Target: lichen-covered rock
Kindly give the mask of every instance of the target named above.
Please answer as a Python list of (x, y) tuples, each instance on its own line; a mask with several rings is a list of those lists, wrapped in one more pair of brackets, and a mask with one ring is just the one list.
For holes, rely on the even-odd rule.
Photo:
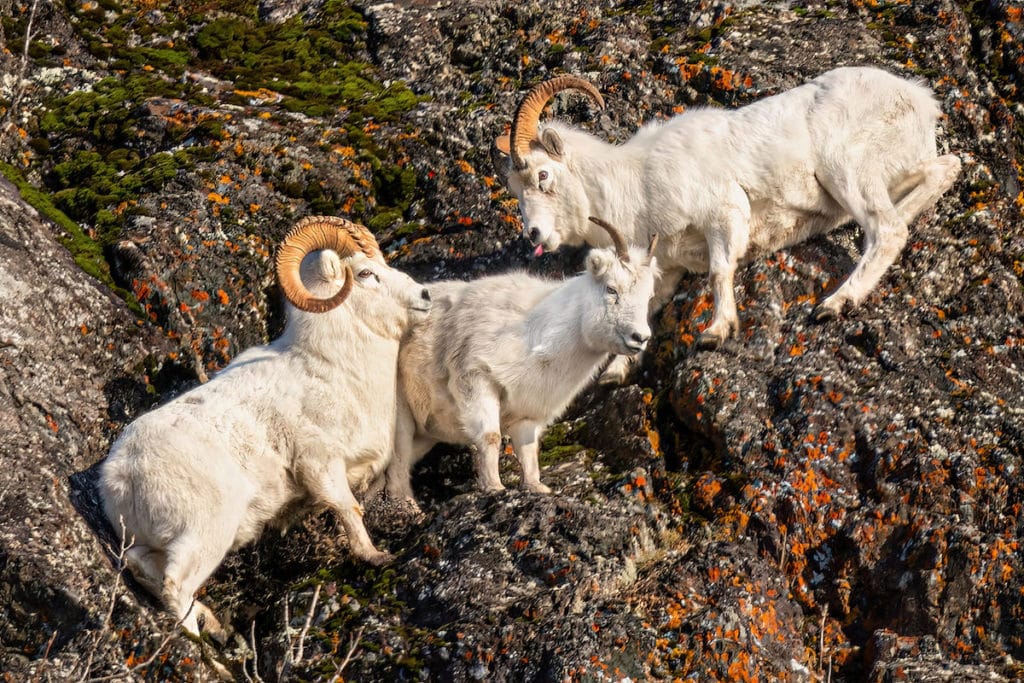
[[(1021, 459), (1024, 455), (1024, 236), (1021, 151), (1022, 12), (1011, 3), (632, 2), (268, 1), (252, 5), (106, 2), (40, 6), (25, 84), (16, 78), (31, 2), (16, 0), (2, 21), (10, 53), (0, 55), (0, 109), (23, 87), (24, 99), (0, 145), (22, 195), (50, 219), (43, 220), (5, 183), (0, 190), (0, 599), (0, 667), (18, 676), (197, 678), (200, 659), (220, 658), (241, 679), (328, 680), (336, 673), (367, 680), (1014, 680), (1024, 671)], [(207, 599), (238, 632), (224, 649), (182, 641), (141, 590), (116, 580), (117, 533), (98, 519), (94, 466), (130, 418), (221, 368), (243, 348), (277, 335), (283, 320), (270, 266), (274, 245), (296, 218), (332, 212), (368, 223), (393, 263), (423, 280), (471, 277), (516, 266), (555, 277), (579, 270), (580, 248), (529, 259), (515, 204), (490, 163), (490, 144), (506, 127), (525, 88), (554, 73), (571, 72), (592, 80), (607, 97), (602, 112), (571, 95), (556, 98), (546, 115), (567, 118), (610, 140), (625, 140), (641, 124), (700, 106), (738, 106), (789, 88), (833, 66), (870, 63), (931, 83), (943, 108), (938, 147), (961, 156), (965, 167), (954, 188), (912, 226), (910, 244), (861, 308), (825, 325), (809, 323), (810, 308), (851, 270), (860, 250), (855, 226), (774, 254), (759, 255), (736, 274), (741, 333), (718, 351), (698, 353), (692, 346), (712, 312), (703, 276), (685, 277), (674, 300), (658, 314), (650, 351), (626, 387), (594, 387), (547, 433), (541, 458), (553, 495), (474, 493), (470, 455), (463, 449), (437, 448), (416, 470), (415, 489), (427, 514), (415, 519), (379, 500), (368, 506), (372, 532), (399, 560), (386, 570), (355, 565), (332, 517), (320, 515), (231, 555), (207, 587)]]
[(115, 570), (122, 537), (100, 521), (88, 470), (107, 446), (112, 429), (139, 406), (148, 404), (145, 362), (162, 345), (102, 285), (78, 269), (47, 223), (21, 199), (13, 184), (0, 178), (0, 405), (0, 460), (0, 633), (0, 667), (17, 681), (32, 678), (75, 679), (97, 675), (130, 675), (130, 667), (160, 649), (170, 678), (188, 678), (200, 654), (181, 638), (160, 646), (165, 634), (174, 634), (171, 620), (158, 618), (133, 599)]

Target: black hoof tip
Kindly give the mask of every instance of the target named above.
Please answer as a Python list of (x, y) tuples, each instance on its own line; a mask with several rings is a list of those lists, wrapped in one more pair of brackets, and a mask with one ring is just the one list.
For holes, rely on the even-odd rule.
[(837, 313), (833, 309), (823, 306), (818, 306), (812, 311), (811, 320), (816, 323), (825, 323), (834, 320), (838, 317)]
[(718, 349), (722, 342), (722, 341), (718, 336), (705, 333), (701, 333), (697, 338), (695, 346), (696, 350), (701, 351), (709, 351)]

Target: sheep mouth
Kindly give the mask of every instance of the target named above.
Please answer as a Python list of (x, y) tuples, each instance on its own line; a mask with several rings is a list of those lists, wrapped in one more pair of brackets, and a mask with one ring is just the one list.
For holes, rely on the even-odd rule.
[(626, 351), (625, 355), (634, 355), (643, 351), (646, 345), (646, 342), (637, 342), (632, 340), (628, 340), (624, 337), (620, 336), (620, 340), (623, 347)]

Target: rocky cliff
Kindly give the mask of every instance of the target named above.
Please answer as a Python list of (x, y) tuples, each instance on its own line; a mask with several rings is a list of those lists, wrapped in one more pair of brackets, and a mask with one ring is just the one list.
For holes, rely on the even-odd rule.
[[(1021, 466), (1024, 455), (1024, 236), (1021, 152), (1022, 11), (1008, 2), (707, 2), (319, 1), (165, 2), (0, 0), (0, 106), (4, 177), (0, 185), (0, 666), (7, 680), (209, 680), (216, 661), (239, 680), (594, 680), (992, 681), (1024, 677), (1024, 580)], [(416, 470), (425, 519), (407, 520), (381, 504), (370, 509), (371, 534), (399, 560), (383, 570), (354, 563), (333, 517), (321, 515), (232, 555), (206, 588), (206, 600), (237, 631), (226, 646), (188, 641), (118, 567), (123, 539), (98, 515), (94, 468), (128, 420), (216, 372), (243, 348), (275, 337), (284, 321), (269, 262), (274, 246), (295, 219), (315, 212), (348, 216), (372, 227), (392, 264), (425, 281), (523, 268), (557, 277), (580, 268), (578, 249), (530, 259), (514, 202), (497, 180), (488, 152), (525, 88), (553, 73), (577, 73), (599, 85), (609, 106), (595, 113), (574, 97), (559, 98), (549, 110), (613, 140), (624, 140), (642, 123), (697, 106), (734, 107), (794, 86), (830, 67), (868, 63), (930, 82), (942, 104), (939, 149), (960, 155), (965, 168), (954, 188), (914, 224), (909, 246), (860, 310), (827, 324), (809, 324), (811, 306), (848, 273), (860, 250), (856, 226), (756, 260), (738, 273), (741, 335), (716, 352), (696, 352), (692, 341), (709, 319), (710, 294), (702, 276), (688, 277), (658, 318), (651, 351), (629, 386), (591, 389), (547, 435), (541, 462), (553, 495), (474, 493), (467, 451), (441, 447)]]

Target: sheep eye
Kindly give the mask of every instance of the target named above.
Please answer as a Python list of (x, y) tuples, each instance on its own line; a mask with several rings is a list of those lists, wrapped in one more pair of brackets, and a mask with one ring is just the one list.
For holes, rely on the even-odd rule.
[(549, 175), (547, 171), (543, 170), (541, 170), (538, 174), (538, 182), (542, 182), (548, 179)]
[(607, 287), (606, 288), (606, 293), (612, 296), (617, 297), (618, 297), (619, 293), (618, 292), (614, 287), (609, 286)]
[(374, 275), (373, 271), (368, 269), (364, 269), (357, 274), (360, 279), (365, 279), (370, 277)]

